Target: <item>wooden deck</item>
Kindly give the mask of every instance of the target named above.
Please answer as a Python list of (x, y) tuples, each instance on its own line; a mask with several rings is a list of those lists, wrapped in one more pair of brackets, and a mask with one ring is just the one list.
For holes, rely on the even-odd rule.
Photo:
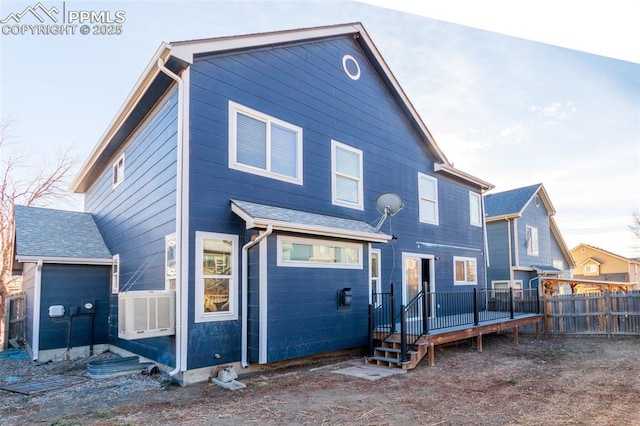
[[(375, 348), (374, 356), (367, 358), (367, 363), (377, 365), (394, 366), (409, 369), (414, 368), (428, 353), (429, 365), (435, 366), (435, 346), (476, 337), (477, 350), (482, 352), (482, 335), (507, 330), (513, 330), (515, 342), (518, 343), (518, 328), (525, 325), (535, 324), (536, 338), (539, 338), (540, 333), (539, 324), (542, 318), (541, 314), (516, 314), (513, 319), (492, 313), (493, 318), (486, 317), (477, 325), (470, 323), (448, 327), (430, 329), (428, 334), (420, 337), (414, 344), (408, 344), (409, 352), (409, 361), (402, 363), (398, 362), (397, 354), (399, 354), (400, 340), (400, 333), (394, 333), (389, 336), (389, 331), (381, 331), (376, 333), (376, 338), (382, 340), (382, 345)], [(438, 321), (445, 321), (446, 317), (429, 319), (430, 326)], [(457, 315), (450, 319), (452, 323), (460, 323), (461, 316)], [(400, 325), (396, 324), (396, 330), (400, 331)]]

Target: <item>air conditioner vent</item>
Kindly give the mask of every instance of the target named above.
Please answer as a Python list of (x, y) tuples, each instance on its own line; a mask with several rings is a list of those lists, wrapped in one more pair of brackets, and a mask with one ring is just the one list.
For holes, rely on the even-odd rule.
[(131, 291), (119, 293), (118, 298), (118, 309), (119, 315), (118, 336), (123, 339), (129, 340), (170, 335), (175, 335), (175, 291), (151, 290), (147, 291)]

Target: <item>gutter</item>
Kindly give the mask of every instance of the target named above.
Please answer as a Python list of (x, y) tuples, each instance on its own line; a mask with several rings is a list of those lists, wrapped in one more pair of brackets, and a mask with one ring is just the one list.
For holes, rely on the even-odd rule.
[(157, 65), (159, 70), (174, 80), (178, 86), (177, 146), (177, 158), (176, 219), (176, 247), (177, 251), (176, 274), (176, 350), (175, 354), (176, 362), (175, 368), (169, 374), (170, 378), (186, 369), (187, 325), (188, 320), (187, 309), (183, 309), (183, 302), (188, 301), (188, 257), (184, 256), (188, 254), (188, 236), (183, 224), (183, 204), (185, 193), (184, 165), (186, 157), (184, 153), (185, 144), (184, 131), (184, 117), (185, 103), (184, 82), (182, 78), (167, 68), (162, 58), (157, 58)]
[(270, 223), (266, 230), (258, 235), (258, 237), (247, 243), (242, 248), (242, 308), (241, 357), (241, 364), (243, 368), (248, 368), (248, 283), (248, 250), (273, 233), (273, 227)]

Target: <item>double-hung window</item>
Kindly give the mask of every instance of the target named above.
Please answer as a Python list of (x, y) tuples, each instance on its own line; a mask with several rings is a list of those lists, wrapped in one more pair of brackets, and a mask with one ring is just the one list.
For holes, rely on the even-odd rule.
[(477, 285), (477, 275), (476, 258), (454, 257), (454, 285)]
[(538, 227), (526, 226), (526, 235), (527, 251), (527, 255), (532, 256), (538, 256), (539, 254), (538, 230)]
[(332, 140), (332, 203), (336, 205), (363, 210), (364, 206), (363, 201), (363, 155), (362, 151), (339, 142)]
[(477, 193), (473, 192), (469, 192), (470, 217), (470, 224), (476, 226), (482, 226), (482, 214), (481, 199), (481, 195)]
[(125, 158), (124, 153), (112, 164), (112, 186), (114, 189), (121, 184), (124, 179), (125, 165)]
[(435, 178), (422, 173), (418, 173), (419, 187), (419, 208), (420, 222), (434, 224), (438, 225), (438, 194), (437, 181)]
[(196, 236), (196, 253), (195, 314), (195, 322), (202, 322), (226, 320), (235, 320), (238, 316), (237, 302), (238, 282), (238, 275), (239, 271), (237, 251), (238, 247), (238, 236), (197, 231)]
[(302, 185), (302, 167), (303, 135), (302, 128), (233, 102), (229, 100), (229, 167), (235, 169), (288, 182)]

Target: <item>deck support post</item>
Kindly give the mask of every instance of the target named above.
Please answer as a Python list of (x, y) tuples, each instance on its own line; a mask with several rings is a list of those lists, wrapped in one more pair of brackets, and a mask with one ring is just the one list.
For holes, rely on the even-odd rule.
[(514, 336), (514, 340), (517, 345), (519, 342), (519, 333), (517, 325), (513, 330)]
[(435, 366), (435, 346), (433, 342), (431, 342), (428, 348), (429, 365), (432, 367)]
[(483, 333), (479, 333), (477, 336), (477, 348), (478, 352), (482, 352), (483, 351), (482, 334)]

